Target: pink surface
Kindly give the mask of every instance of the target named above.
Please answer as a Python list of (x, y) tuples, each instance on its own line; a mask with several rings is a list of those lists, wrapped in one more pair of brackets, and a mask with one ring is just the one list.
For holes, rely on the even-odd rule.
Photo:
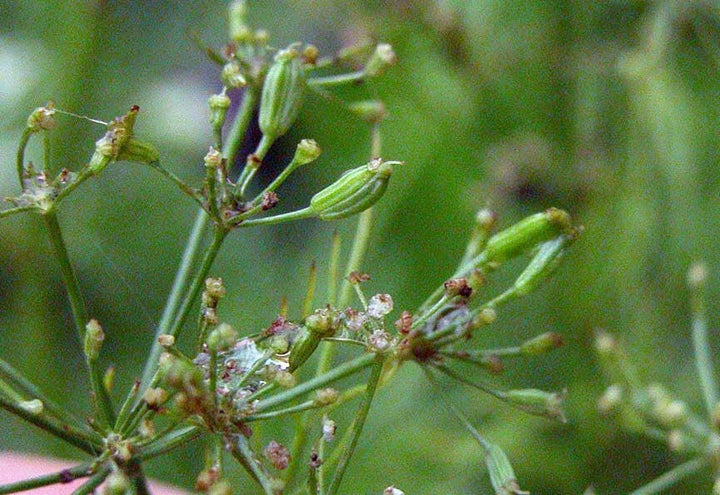
[[(75, 466), (78, 462), (44, 458), (8, 452), (0, 452), (0, 484), (17, 481), (52, 473)], [(31, 495), (68, 495), (83, 483), (83, 479), (79, 479), (67, 484), (57, 484), (22, 492)], [(150, 483), (153, 495), (186, 495), (187, 492), (152, 481)]]

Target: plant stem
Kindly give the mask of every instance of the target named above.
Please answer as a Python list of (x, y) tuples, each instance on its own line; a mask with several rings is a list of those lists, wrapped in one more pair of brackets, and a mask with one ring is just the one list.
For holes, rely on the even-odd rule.
[(80, 465), (53, 473), (44, 475), (38, 477), (0, 485), (0, 495), (25, 491), (53, 484), (62, 483), (66, 483), (70, 481), (90, 476), (93, 473), (90, 471), (92, 463), (85, 463)]
[(141, 390), (145, 390), (149, 385), (155, 372), (157, 361), (162, 351), (162, 347), (157, 341), (158, 337), (167, 332), (182, 301), (182, 293), (190, 276), (191, 270), (201, 246), (204, 232), (210, 220), (206, 212), (200, 210), (197, 215), (182, 258), (181, 263), (176, 274), (170, 294), (167, 301), (153, 341), (151, 352), (144, 369), (141, 381)]
[(203, 434), (203, 430), (196, 426), (189, 426), (163, 436), (157, 440), (139, 449), (136, 457), (140, 460), (146, 460), (163, 454), (174, 449), (187, 444), (198, 438)]
[(696, 368), (699, 376), (707, 413), (710, 418), (718, 403), (717, 386), (715, 382), (713, 370), (712, 355), (708, 338), (708, 327), (704, 296), (704, 283), (692, 287), (691, 307), (692, 305), (692, 337)]
[(87, 453), (92, 455), (96, 452), (101, 449), (101, 443), (97, 438), (86, 432), (69, 424), (64, 423), (42, 414), (33, 414), (22, 407), (16, 402), (8, 399), (0, 394), (0, 407), (14, 414), (61, 439)]
[(19, 183), (21, 190), (25, 187), (23, 186), (24, 164), (24, 156), (26, 147), (33, 132), (30, 128), (26, 127), (23, 131), (21, 137), (20, 142), (16, 156), (16, 166)]
[(335, 368), (324, 374), (316, 377), (288, 390), (279, 393), (267, 399), (262, 400), (256, 405), (255, 412), (258, 413), (283, 404), (292, 400), (300, 396), (357, 372), (371, 365), (375, 358), (375, 354), (371, 353), (366, 353)]
[[(77, 277), (70, 261), (68, 252), (64, 241), (55, 210), (51, 209), (43, 215), (46, 228), (59, 264), (66, 289), (80, 346), (84, 346), (85, 326), (89, 320)], [(114, 408), (109, 395), (103, 384), (103, 376), (95, 361), (86, 356), (86, 365), (89, 372), (91, 385), (101, 421), (105, 426), (114, 424), (115, 420)]]
[(262, 420), (309, 410), (318, 408), (314, 401), (310, 400), (294, 406), (283, 409), (257, 414), (253, 414), (243, 419), (243, 421), (249, 422), (253, 421)]
[(701, 457), (686, 462), (676, 467), (660, 476), (651, 482), (632, 492), (630, 495), (651, 495), (659, 493), (675, 484), (681, 480), (706, 467), (709, 465), (709, 460), (705, 458)]
[(8, 217), (8, 216), (19, 213), (38, 209), (38, 206), (34, 204), (29, 204), (31, 205), (26, 205), (10, 208), (0, 211), (0, 218)]
[(270, 478), (256, 459), (254, 454), (250, 448), (245, 437), (239, 434), (234, 436), (234, 441), (229, 442), (232, 444), (231, 453), (246, 469), (249, 473), (261, 486), (267, 495), (275, 495), (275, 491), (272, 486)]
[(333, 87), (361, 82), (365, 79), (365, 74), (364, 69), (350, 73), (310, 78), (307, 82), (308, 86), (312, 88), (315, 87), (324, 87), (322, 88)]
[(307, 207), (302, 209), (273, 216), (255, 219), (252, 219), (243, 221), (236, 226), (241, 227), (252, 227), (260, 225), (272, 225), (284, 222), (308, 218), (314, 216), (315, 212), (309, 207)]
[(349, 444), (343, 452), (338, 462), (334, 476), (326, 491), (327, 495), (334, 495), (337, 493), (346, 469), (353, 454), (366, 419), (381, 376), (384, 362), (384, 356), (377, 355), (373, 364), (364, 397), (360, 405), (355, 419), (353, 424), (351, 440)]
[(64, 408), (46, 396), (39, 388), (29, 381), (19, 372), (0, 357), (0, 377), (5, 378), (16, 389), (27, 397), (40, 400), (43, 404), (43, 409), (67, 424), (81, 425), (82, 423)]
[(99, 487), (103, 482), (107, 478), (111, 471), (111, 466), (105, 466), (94, 474), (82, 485), (77, 489), (73, 491), (71, 495), (89, 495), (95, 493), (95, 489)]

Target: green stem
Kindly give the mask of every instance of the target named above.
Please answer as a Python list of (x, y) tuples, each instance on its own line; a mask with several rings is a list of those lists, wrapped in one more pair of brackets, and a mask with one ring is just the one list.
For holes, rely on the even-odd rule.
[(198, 438), (203, 434), (203, 430), (196, 426), (189, 426), (168, 434), (144, 447), (139, 449), (136, 457), (140, 460), (146, 460), (161, 455), (174, 449), (188, 444)]
[(27, 397), (40, 400), (43, 404), (44, 410), (66, 423), (77, 425), (83, 424), (64, 408), (49, 398), (36, 386), (25, 378), (21, 373), (16, 370), (7, 362), (0, 358), (0, 377), (4, 378), (16, 389)]
[(204, 206), (202, 197), (197, 192), (171, 171), (165, 168), (157, 161), (147, 164), (152, 168), (160, 173), (172, 182), (183, 192), (191, 197), (201, 208)]
[(51, 155), (51, 146), (50, 137), (48, 132), (43, 132), (43, 154), (44, 164), (43, 171), (48, 179), (49, 180), (55, 176), (55, 172), (52, 168)]
[(350, 460), (353, 454), (361, 433), (380, 379), (385, 358), (381, 355), (377, 355), (374, 362), (367, 385), (366, 392), (358, 410), (352, 429), (353, 432), (349, 444), (343, 452), (336, 467), (334, 476), (327, 489), (326, 493), (329, 495), (334, 495), (338, 492), (341, 482)]
[(630, 495), (651, 495), (659, 493), (674, 485), (682, 479), (687, 477), (708, 466), (710, 461), (704, 457), (700, 457), (686, 462), (676, 467), (660, 476), (651, 482), (632, 492)]
[(208, 273), (220, 249), (228, 231), (221, 227), (215, 226), (212, 241), (204, 256), (199, 269), (190, 284), (188, 291), (179, 308), (177, 316), (167, 334), (176, 337), (184, 325), (196, 299), (204, 285)]
[(443, 403), (459, 420), (481, 446), (485, 454), (487, 454), (490, 448), (490, 444), (476, 429), (448, 395), (443, 387), (440, 386), (435, 379), (430, 370), (427, 366), (422, 366), (422, 368), (430, 382), (443, 398)]
[(38, 477), (0, 485), (0, 495), (25, 491), (54, 484), (65, 483), (74, 480), (87, 477), (93, 473), (89, 472), (93, 464), (86, 463), (74, 467)]
[(85, 452), (91, 455), (101, 449), (101, 442), (94, 436), (70, 424), (64, 423), (42, 414), (33, 414), (22, 407), (18, 403), (0, 395), (0, 407), (12, 413), (59, 438)]
[(255, 411), (258, 413), (283, 404), (309, 392), (325, 386), (333, 382), (355, 373), (371, 365), (375, 359), (375, 354), (371, 353), (366, 353), (354, 359), (334, 368), (325, 374), (316, 377), (288, 390), (279, 393), (267, 399), (261, 400), (256, 406)]
[(259, 98), (260, 92), (260, 88), (255, 86), (249, 86), (245, 92), (241, 106), (236, 116), (226, 141), (226, 145), (223, 150), (223, 156), (231, 167), (235, 157), (241, 145)]
[(291, 221), (313, 217), (316, 213), (309, 207), (307, 207), (302, 209), (277, 215), (273, 216), (255, 219), (245, 220), (237, 225), (239, 227), (252, 227), (260, 225), (272, 225), (281, 223)]
[(261, 486), (267, 495), (275, 495), (276, 493), (272, 485), (271, 479), (256, 459), (254, 454), (250, 448), (245, 437), (239, 434), (234, 436), (234, 441), (231, 441), (231, 454), (245, 467), (248, 472)]
[(34, 204), (30, 204), (28, 205), (20, 206), (0, 211), (0, 218), (8, 217), (8, 216), (19, 213), (27, 211), (36, 210), (40, 208)]
[(248, 160), (238, 180), (236, 191), (241, 199), (245, 196), (246, 189), (252, 179), (259, 169), (268, 151), (277, 137), (266, 134), (264, 134), (261, 139), (261, 140), (253, 154), (254, 156), (253, 160)]
[(360, 70), (355, 72), (335, 75), (315, 77), (309, 79), (307, 83), (311, 88), (316, 87), (320, 87), (324, 88), (333, 87), (350, 84), (361, 82), (364, 80), (365, 76), (364, 70)]
[(248, 422), (262, 420), (287, 415), (312, 409), (316, 409), (323, 406), (316, 405), (314, 401), (311, 400), (297, 405), (282, 409), (263, 413), (250, 415), (242, 420)]
[(94, 494), (96, 489), (102, 484), (111, 472), (111, 466), (105, 466), (94, 474), (82, 485), (77, 489), (73, 491), (71, 495), (87, 495)]
[(707, 413), (711, 417), (718, 403), (717, 386), (715, 382), (713, 370), (712, 356), (708, 338), (708, 330), (707, 319), (704, 296), (704, 287), (700, 286), (694, 288), (692, 296), (692, 337), (696, 368), (699, 376)]
[[(70, 261), (68, 252), (64, 241), (55, 210), (51, 209), (43, 215), (46, 228), (59, 264), (70, 304), (77, 335), (80, 345), (84, 346), (85, 326), (89, 320), (77, 277)], [(92, 390), (95, 397), (95, 403), (104, 425), (112, 425), (115, 421), (114, 409), (109, 395), (103, 384), (103, 377), (99, 367), (95, 366), (95, 360), (86, 357), (86, 365), (89, 372)]]
[(18, 148), (16, 158), (16, 164), (17, 172), (19, 183), (21, 190), (24, 189), (23, 181), (24, 169), (24, 158), (25, 150), (29, 141), (29, 140), (33, 133), (31, 129), (26, 127), (23, 131)]
[(204, 233), (210, 220), (205, 211), (200, 210), (197, 215), (180, 264), (173, 283), (172, 288), (159, 323), (152, 346), (149, 358), (146, 362), (141, 381), (141, 390), (145, 390), (149, 385), (155, 373), (157, 361), (162, 351), (162, 347), (156, 339), (161, 335), (167, 333), (181, 303), (183, 291), (189, 279), (192, 267), (201, 247)]

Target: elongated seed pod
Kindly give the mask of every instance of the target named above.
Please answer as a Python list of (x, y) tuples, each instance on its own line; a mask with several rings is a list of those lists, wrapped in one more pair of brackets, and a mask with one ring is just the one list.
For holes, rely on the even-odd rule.
[(286, 133), (298, 115), (304, 97), (306, 82), (306, 78), (298, 52), (293, 47), (279, 52), (275, 57), (275, 61), (267, 73), (263, 87), (259, 113), (259, 125), (263, 134), (274, 139)]
[(333, 220), (347, 217), (363, 211), (376, 203), (382, 196), (387, 188), (392, 171), (392, 163), (398, 162), (380, 162), (376, 161), (366, 165), (352, 170), (341, 177), (338, 181), (319, 192), (311, 199), (311, 207), (322, 220)]
[(308, 359), (318, 346), (322, 338), (318, 333), (311, 331), (306, 327), (302, 327), (297, 338), (294, 342), (290, 350), (288, 371), (292, 373)]

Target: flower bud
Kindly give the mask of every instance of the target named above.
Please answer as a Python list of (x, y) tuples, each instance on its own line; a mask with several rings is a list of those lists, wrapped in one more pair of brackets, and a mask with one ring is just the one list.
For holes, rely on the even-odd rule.
[(495, 444), (490, 443), (487, 448), (485, 460), (493, 487), (497, 495), (510, 495), (529, 494), (529, 492), (519, 490), (520, 489), (510, 461), (500, 447)]
[(507, 402), (531, 414), (546, 417), (550, 419), (556, 419), (564, 423), (567, 421), (562, 408), (562, 404), (566, 395), (566, 391), (558, 393), (551, 393), (536, 389), (521, 389), (517, 390), (510, 390), (502, 394), (502, 395)]
[(329, 337), (335, 334), (339, 327), (340, 323), (339, 313), (330, 307), (319, 309), (315, 311), (306, 318), (305, 323), (305, 327), (311, 332), (316, 334), (321, 337)]
[(44, 107), (38, 107), (29, 115), (27, 122), (27, 128), (33, 132), (38, 132), (42, 130), (50, 130), (56, 127), (57, 124), (54, 118), (55, 111), (54, 104), (51, 102)]
[(106, 479), (102, 493), (104, 495), (124, 495), (132, 492), (131, 484), (128, 478), (120, 471), (113, 471)]
[(231, 102), (230, 98), (226, 95), (225, 90), (219, 94), (211, 95), (208, 100), (208, 104), (210, 112), (210, 116), (209, 120), (211, 125), (214, 129), (218, 129), (222, 127), (225, 121), (227, 111), (230, 106)]
[(213, 352), (219, 352), (227, 350), (234, 346), (238, 339), (238, 333), (233, 327), (226, 323), (222, 323), (209, 334), (207, 340), (208, 349)]
[(348, 104), (348, 109), (365, 121), (371, 124), (375, 124), (384, 120), (387, 115), (387, 110), (385, 105), (382, 101), (376, 100), (364, 100), (362, 101), (355, 102)]
[(84, 341), (84, 352), (88, 361), (97, 361), (105, 336), (102, 328), (98, 322), (94, 318), (86, 325), (86, 329)]
[(526, 355), (540, 355), (561, 347), (564, 343), (561, 335), (553, 332), (546, 332), (531, 339), (524, 342), (520, 347), (522, 353)]
[(313, 400), (313, 404), (318, 407), (321, 407), (333, 404), (337, 402), (339, 396), (339, 392), (333, 388), (324, 388), (316, 391), (315, 396)]
[(320, 219), (329, 220), (344, 218), (363, 211), (376, 203), (384, 193), (393, 170), (391, 165), (401, 162), (382, 162), (381, 159), (376, 159), (363, 166), (348, 171), (334, 183), (314, 195), (311, 199), (310, 207)]
[(276, 55), (274, 64), (270, 68), (265, 78), (262, 91), (259, 114), (259, 125), (262, 132), (272, 140), (286, 133), (298, 115), (304, 95), (306, 83), (306, 78), (299, 55), (296, 49), (291, 47), (281, 51)]
[(386, 43), (382, 43), (377, 45), (375, 50), (366, 65), (364, 71), (366, 76), (372, 78), (380, 76), (386, 71), (386, 69), (394, 65), (397, 61), (397, 57), (393, 50), (391, 45)]
[(220, 81), (228, 88), (240, 88), (245, 86), (247, 82), (242, 72), (239, 64), (234, 60), (225, 64), (220, 74)]
[(228, 7), (228, 19), (230, 40), (237, 42), (246, 41), (247, 34), (249, 30), (246, 17), (247, 13), (246, 3), (245, 0), (232, 0)]
[(321, 149), (317, 143), (317, 142), (311, 139), (303, 139), (298, 145), (294, 156), (292, 162), (295, 166), (295, 167), (307, 164), (313, 161), (319, 157), (321, 153)]
[(571, 232), (570, 216), (562, 210), (551, 208), (543, 212), (529, 216), (512, 226), (494, 235), (488, 240), (486, 248), (487, 260), (501, 262), (514, 257), (542, 242), (552, 239), (559, 233)]

